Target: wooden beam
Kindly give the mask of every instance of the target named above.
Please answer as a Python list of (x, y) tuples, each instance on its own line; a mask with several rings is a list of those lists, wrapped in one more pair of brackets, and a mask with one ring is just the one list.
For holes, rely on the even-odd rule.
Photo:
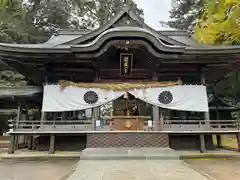
[[(198, 71), (198, 67), (192, 68), (194, 67), (189, 68), (183, 67), (184, 68), (177, 66), (179, 67), (162, 67), (160, 66), (157, 70), (156, 72), (158, 73), (167, 72), (196, 72), (197, 69)], [(133, 74), (134, 72), (138, 73), (142, 72), (147, 73), (151, 72), (152, 74), (152, 69), (132, 69)], [(100, 69), (100, 73), (102, 72), (106, 73), (108, 72), (110, 73), (115, 72), (119, 73), (120, 71), (120, 69)]]
[(104, 79), (105, 80), (117, 80), (121, 81), (126, 80), (140, 80), (143, 79), (141, 80), (147, 79), (151, 79), (151, 76), (147, 77), (149, 76), (132, 76), (126, 77), (118, 75), (119, 76), (100, 76), (100, 80)]
[(61, 72), (59, 73), (64, 72), (62, 73), (67, 72), (75, 73), (84, 72), (91, 73), (95, 72), (95, 70), (91, 68), (52, 68), (52, 72), (54, 73), (55, 72)]
[[(196, 73), (181, 72), (177, 73), (173, 72), (169, 72), (167, 73), (156, 73), (158, 77), (159, 76), (166, 76), (164, 77), (168, 76), (183, 77), (199, 77), (199, 74), (195, 72)], [(129, 77), (140, 76), (145, 76), (149, 77), (153, 75), (150, 73), (142, 73), (138, 72), (140, 73), (133, 72), (131, 76)], [(120, 74), (118, 73), (100, 73), (100, 76), (120, 76)]]

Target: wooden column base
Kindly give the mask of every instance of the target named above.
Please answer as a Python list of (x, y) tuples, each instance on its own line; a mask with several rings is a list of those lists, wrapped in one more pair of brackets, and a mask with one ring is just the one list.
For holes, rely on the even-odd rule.
[(206, 151), (205, 141), (204, 134), (200, 134), (200, 151), (201, 153), (205, 153)]
[(8, 150), (8, 154), (14, 154), (15, 148), (15, 142), (16, 144), (15, 136), (11, 136), (9, 145)]
[(33, 136), (27, 136), (27, 148), (30, 150), (34, 149), (33, 148)]
[(223, 147), (222, 142), (221, 135), (216, 135), (217, 142), (217, 146), (218, 148), (222, 148)]
[(50, 143), (49, 154), (54, 154), (55, 152), (55, 135), (51, 134), (53, 135), (50, 135)]

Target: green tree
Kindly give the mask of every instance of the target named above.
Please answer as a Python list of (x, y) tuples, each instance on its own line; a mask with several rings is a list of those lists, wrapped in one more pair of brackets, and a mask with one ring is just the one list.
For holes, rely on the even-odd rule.
[(172, 8), (170, 11), (170, 16), (171, 20), (167, 22), (167, 25), (173, 28), (178, 29), (193, 30), (196, 20), (203, 9), (204, 8), (205, 0), (172, 0)]
[(0, 37), (1, 41), (6, 42), (16, 42), (20, 41), (26, 43), (27, 36), (25, 29), (25, 25), (24, 21), (25, 17), (25, 10), (22, 5), (21, 1), (17, 0), (0, 0)]
[(52, 0), (30, 0), (26, 1), (16, 0), (0, 0), (0, 36), (1, 42), (20, 43), (37, 43), (45, 41), (49, 38), (51, 34), (55, 32), (60, 28), (67, 29), (65, 28), (84, 29), (95, 29), (108, 21), (120, 11), (123, 7), (126, 2), (129, 7), (132, 7), (140, 17), (143, 17), (143, 11), (137, 8), (137, 5), (131, 0), (125, 2), (124, 0)]
[(240, 74), (238, 71), (230, 73), (230, 74), (224, 79), (220, 81), (215, 85), (214, 90), (215, 92), (218, 96), (220, 98), (227, 104), (230, 106), (236, 107), (240, 107)]
[[(204, 11), (198, 20), (195, 29), (195, 36), (197, 40), (201, 43), (212, 45), (221, 44), (233, 45), (240, 44), (240, 0), (210, 0), (204, 10)], [(240, 107), (240, 72), (237, 71), (230, 74), (223, 80), (216, 84), (215, 89), (216, 94), (220, 96), (225, 102), (231, 106), (235, 106)]]
[(131, 0), (125, 2), (124, 0), (60, 0), (62, 1), (56, 0), (31, 0), (25, 5), (27, 8), (28, 20), (32, 22), (34, 26), (38, 28), (44, 32), (48, 32), (52, 33), (56, 31), (60, 28), (64, 29), (68, 28), (79, 29), (95, 29), (107, 22), (120, 11), (123, 7), (125, 3), (130, 7), (136, 10), (136, 12), (141, 18), (143, 15), (143, 11), (137, 8), (137, 5)]
[[(38, 43), (46, 41), (50, 36), (60, 28), (89, 29), (95, 29), (108, 21), (120, 11), (125, 4), (134, 9), (139, 16), (143, 18), (143, 11), (137, 8), (137, 5), (131, 0), (126, 1), (122, 0), (47, 0), (0, 0), (0, 42), (11, 43)], [(0, 78), (4, 84), (13, 84), (13, 82), (17, 82), (15, 76), (20, 76), (20, 75), (3, 71), (0, 74)], [(6, 73), (8, 77), (6, 80)]]

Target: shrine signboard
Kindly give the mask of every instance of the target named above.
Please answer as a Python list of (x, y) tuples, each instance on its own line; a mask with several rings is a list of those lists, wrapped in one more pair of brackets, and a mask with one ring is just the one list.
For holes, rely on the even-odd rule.
[(120, 75), (123, 76), (131, 76), (132, 71), (133, 55), (134, 54), (128, 53), (121, 53), (120, 56)]

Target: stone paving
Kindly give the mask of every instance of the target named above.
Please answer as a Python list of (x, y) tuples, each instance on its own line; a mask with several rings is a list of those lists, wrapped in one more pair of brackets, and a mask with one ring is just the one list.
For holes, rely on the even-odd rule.
[[(231, 179), (232, 180), (239, 179), (238, 167), (239, 167), (240, 160), (231, 160), (227, 161), (217, 160), (195, 160), (191, 161), (190, 165), (180, 160), (179, 161), (179, 156), (185, 154), (196, 155), (200, 154), (199, 152), (183, 151), (177, 152), (168, 148), (163, 149), (155, 148), (107, 148), (105, 149), (87, 149), (81, 152), (81, 160), (79, 161), (80, 152), (58, 152), (54, 155), (48, 154), (48, 152), (33, 152), (26, 150), (19, 150), (13, 155), (9, 155), (5, 153), (0, 153), (0, 172), (1, 176), (0, 180), (49, 180), (82, 180), (80, 179), (89, 180), (127, 179), (146, 180), (164, 179), (169, 180), (184, 180), (188, 179), (199, 180), (206, 180), (211, 177), (198, 173), (207, 173), (213, 176), (219, 180)], [(212, 151), (211, 154), (219, 153), (222, 154), (232, 154), (232, 152), (222, 150), (220, 151)], [(75, 157), (68, 160), (58, 157)], [(56, 156), (58, 160), (52, 158)], [(3, 152), (7, 150), (2, 148)], [(35, 156), (40, 158), (35, 159)], [(10, 158), (4, 158), (5, 156)]]
[(53, 160), (49, 161), (0, 161), (0, 180), (60, 180), (64, 177), (65, 177), (74, 169), (77, 162), (78, 161), (72, 160), (51, 161)]
[[(76, 169), (73, 173), (67, 180), (124, 180), (154, 180), (158, 179), (165, 180), (185, 180), (190, 178), (196, 180), (208, 180), (208, 178), (192, 169), (183, 162), (184, 161), (179, 160), (177, 152), (170, 149), (148, 148), (144, 148), (128, 149), (124, 148), (112, 149), (111, 148), (105, 149), (88, 149), (83, 152), (81, 159), (77, 165)], [(162, 157), (157, 160), (153, 159), (158, 156), (158, 157)], [(103, 159), (105, 153), (106, 160)], [(101, 157), (99, 161), (97, 157)], [(125, 158), (128, 157), (129, 159)]]
[(198, 180), (209, 180), (208, 178), (192, 169), (187, 166), (183, 161), (177, 160), (156, 160), (158, 161), (152, 160), (120, 160), (116, 161), (110, 160), (111, 161), (86, 160), (82, 160), (78, 165), (77, 170), (66, 180), (159, 180), (185, 180), (189, 179)]

